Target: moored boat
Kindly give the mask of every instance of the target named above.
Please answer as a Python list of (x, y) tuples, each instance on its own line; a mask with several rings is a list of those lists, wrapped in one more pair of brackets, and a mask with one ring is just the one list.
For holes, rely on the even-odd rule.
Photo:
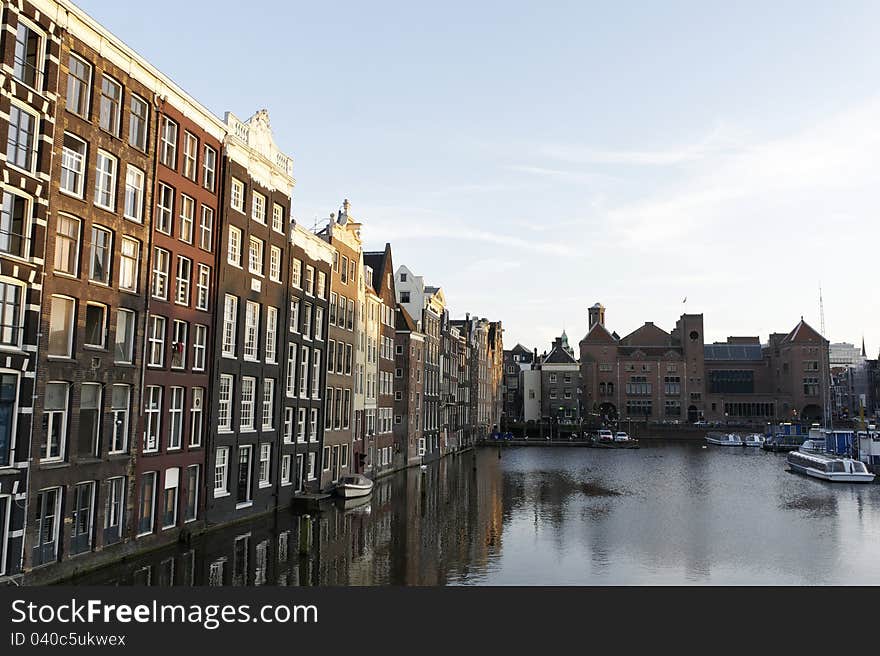
[(823, 480), (834, 482), (860, 482), (869, 483), (874, 480), (875, 475), (867, 471), (865, 464), (858, 460), (846, 457), (824, 454), (803, 450), (789, 452), (786, 458), (789, 468), (793, 471)]
[(743, 440), (738, 434), (732, 433), (720, 433), (712, 432), (707, 435), (706, 438), (707, 443), (716, 445), (727, 446), (743, 446)]
[(374, 484), (372, 480), (361, 474), (345, 476), (340, 480), (335, 489), (337, 495), (343, 498), (348, 498), (361, 497), (371, 493)]
[(759, 434), (749, 434), (744, 437), (743, 442), (743, 446), (757, 447), (761, 447), (764, 445), (765, 439), (763, 435)]

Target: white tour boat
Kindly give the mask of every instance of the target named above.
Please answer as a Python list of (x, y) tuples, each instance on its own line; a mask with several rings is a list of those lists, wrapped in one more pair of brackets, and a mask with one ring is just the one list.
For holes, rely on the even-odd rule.
[(762, 447), (765, 441), (765, 437), (760, 434), (750, 434), (744, 437), (743, 442), (744, 446), (758, 447)]
[(343, 476), (335, 488), (337, 495), (343, 498), (351, 498), (365, 496), (371, 493), (374, 484), (372, 480), (361, 474)]
[(709, 433), (706, 437), (706, 441), (710, 444), (725, 446), (743, 446), (743, 441), (741, 437), (734, 433)]
[(874, 474), (868, 472), (864, 464), (860, 461), (847, 457), (824, 454), (803, 450), (789, 452), (787, 456), (787, 462), (792, 471), (804, 474), (820, 479), (835, 482), (860, 482), (871, 483), (875, 478)]

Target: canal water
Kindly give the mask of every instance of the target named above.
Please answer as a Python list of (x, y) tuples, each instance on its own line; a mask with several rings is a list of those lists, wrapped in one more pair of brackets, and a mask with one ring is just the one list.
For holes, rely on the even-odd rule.
[(570, 447), (521, 447), (480, 449), (435, 463), (425, 471), (411, 470), (380, 480), (368, 502), (349, 508), (334, 503), (306, 518), (285, 510), (252, 522), (207, 533), (193, 541), (84, 575), (68, 583), (139, 585), (410, 585), (867, 584), (880, 584), (880, 485), (829, 484), (787, 471), (784, 455), (748, 448), (703, 446), (691, 443), (647, 443), (639, 450), (613, 450)]

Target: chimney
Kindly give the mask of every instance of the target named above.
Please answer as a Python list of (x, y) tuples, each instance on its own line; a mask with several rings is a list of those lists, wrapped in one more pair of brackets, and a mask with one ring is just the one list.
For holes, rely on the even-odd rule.
[(589, 326), (588, 330), (593, 328), (595, 324), (605, 325), (605, 309), (599, 302), (590, 307), (589, 310)]

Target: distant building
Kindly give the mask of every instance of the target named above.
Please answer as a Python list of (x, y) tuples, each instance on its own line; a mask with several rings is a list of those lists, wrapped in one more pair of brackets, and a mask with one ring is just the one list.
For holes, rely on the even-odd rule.
[(524, 405), (522, 379), (523, 372), (530, 369), (535, 357), (533, 353), (518, 343), (513, 349), (504, 351), (503, 376), (503, 416), (506, 421), (523, 421)]
[(566, 423), (579, 422), (581, 417), (580, 396), (580, 367), (573, 350), (569, 345), (566, 333), (563, 331), (562, 335), (554, 340), (551, 350), (540, 360), (541, 382), (541, 418), (549, 420), (553, 420)]

